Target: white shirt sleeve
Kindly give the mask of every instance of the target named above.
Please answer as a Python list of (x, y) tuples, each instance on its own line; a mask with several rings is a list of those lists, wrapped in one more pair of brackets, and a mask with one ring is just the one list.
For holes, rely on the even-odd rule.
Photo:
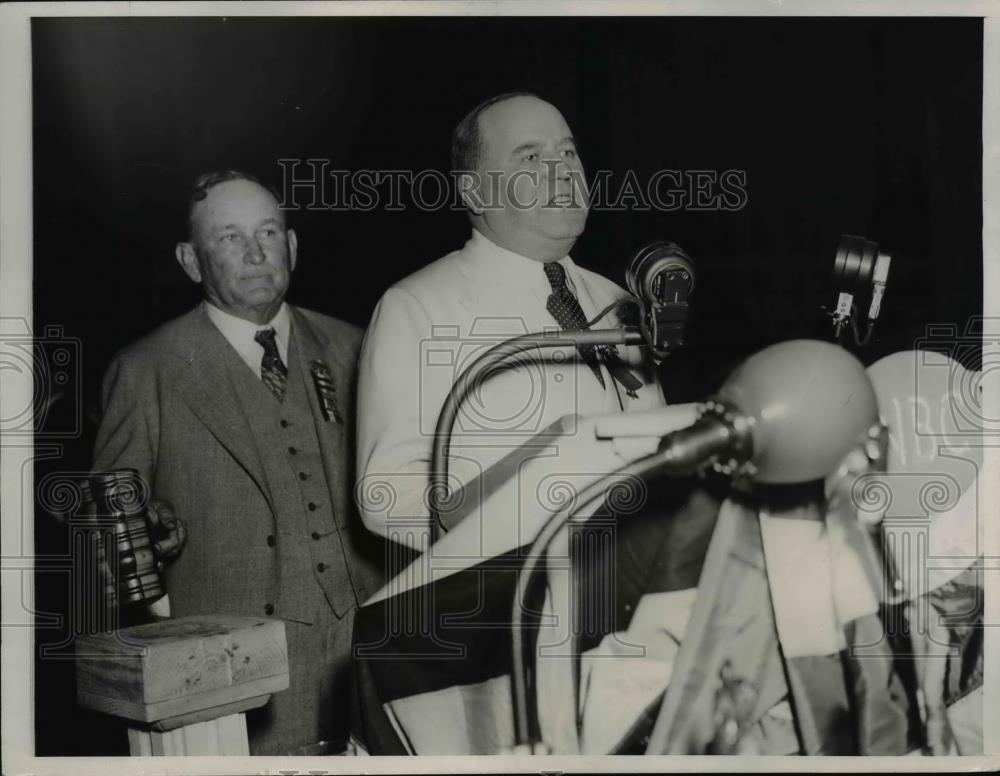
[(370, 530), (423, 551), (429, 542), (430, 532), (429, 513), (424, 501), (430, 466), (431, 437), (420, 415), (420, 392), (428, 388), (421, 366), (421, 338), (431, 335), (431, 321), (420, 302), (411, 294), (399, 288), (391, 288), (378, 303), (363, 342), (359, 365), (358, 402), (357, 468), (359, 475), (357, 501), (365, 525)]

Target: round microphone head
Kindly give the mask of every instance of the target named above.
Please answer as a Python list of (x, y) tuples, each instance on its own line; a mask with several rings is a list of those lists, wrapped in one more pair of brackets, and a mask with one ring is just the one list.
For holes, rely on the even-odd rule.
[(733, 406), (752, 421), (754, 480), (767, 484), (793, 484), (824, 478), (836, 469), (844, 457), (878, 419), (878, 407), (875, 392), (860, 361), (840, 346), (817, 340), (793, 340), (771, 346), (750, 357), (730, 375), (717, 395), (719, 399)]
[(629, 291), (636, 297), (645, 302), (663, 302), (657, 289), (662, 286), (666, 273), (676, 273), (683, 278), (686, 274), (688, 285), (688, 295), (693, 291), (695, 280), (694, 266), (690, 258), (676, 243), (659, 240), (650, 243), (637, 251), (632, 260), (626, 273), (626, 283)]

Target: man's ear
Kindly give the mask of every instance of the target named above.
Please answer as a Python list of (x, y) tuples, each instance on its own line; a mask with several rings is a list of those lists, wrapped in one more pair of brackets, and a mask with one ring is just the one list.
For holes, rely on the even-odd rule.
[(295, 230), (290, 228), (286, 232), (288, 241), (290, 270), (294, 271), (297, 259), (297, 236)]
[(485, 209), (482, 195), (480, 188), (481, 181), (478, 175), (470, 173), (462, 173), (458, 177), (459, 192), (462, 200), (466, 207), (475, 215), (481, 215)]
[(193, 245), (188, 242), (181, 242), (176, 245), (175, 252), (175, 256), (184, 271), (193, 282), (198, 283), (202, 282), (202, 276), (196, 252)]

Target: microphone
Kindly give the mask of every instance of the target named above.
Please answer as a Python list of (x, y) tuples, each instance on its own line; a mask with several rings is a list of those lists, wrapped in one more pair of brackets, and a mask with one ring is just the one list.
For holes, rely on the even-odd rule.
[[(878, 244), (861, 237), (845, 234), (841, 238), (835, 258), (832, 277), (837, 296), (837, 302), (833, 312), (826, 311), (833, 323), (834, 339), (838, 341), (846, 325), (850, 322), (856, 344), (862, 347), (868, 345), (881, 309), (882, 300), (887, 286), (892, 257), (881, 250)], [(863, 336), (859, 329), (859, 319), (867, 306), (866, 332)]]
[(639, 326), (646, 342), (657, 358), (662, 358), (684, 344), (684, 335), (688, 312), (688, 300), (694, 288), (695, 280), (694, 266), (686, 252), (673, 242), (657, 240), (641, 248), (634, 256), (626, 272), (626, 286), (639, 303), (640, 309)]
[[(517, 753), (544, 752), (531, 680), (526, 668), (529, 629), (523, 627), (531, 580), (542, 564), (545, 551), (561, 527), (577, 514), (589, 515), (586, 506), (605, 499), (616, 480), (690, 474), (710, 466), (721, 472), (747, 477), (764, 484), (798, 484), (826, 478), (879, 420), (876, 395), (863, 365), (849, 352), (831, 343), (814, 340), (793, 340), (768, 347), (747, 359), (729, 376), (715, 397), (699, 407), (700, 416), (692, 425), (663, 436), (658, 451), (633, 462), (609, 476), (591, 483), (571, 502), (552, 514), (536, 535), (520, 570), (511, 619), (512, 689)], [(658, 276), (639, 260), (630, 267), (630, 281)], [(655, 728), (649, 751), (658, 751)], [(637, 282), (629, 284), (634, 293), (643, 287)]]
[(876, 395), (863, 365), (852, 354), (832, 343), (815, 340), (793, 340), (770, 346), (747, 359), (729, 376), (714, 398), (701, 405), (699, 419), (691, 426), (664, 436), (659, 449), (665, 456), (664, 470), (673, 473), (688, 473), (710, 467), (724, 474), (746, 476), (761, 484), (796, 484), (824, 478), (836, 469), (846, 455), (879, 419)]

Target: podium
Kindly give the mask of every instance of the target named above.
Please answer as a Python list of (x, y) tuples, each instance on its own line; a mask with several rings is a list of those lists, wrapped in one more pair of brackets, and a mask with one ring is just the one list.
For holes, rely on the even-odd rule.
[(163, 620), (80, 638), (77, 642), (77, 700), (81, 706), (122, 718), (128, 729), (130, 751), (133, 756), (190, 755), (249, 755), (245, 711), (265, 705), (271, 694), (288, 688), (289, 678), (284, 622), (257, 617), (205, 615)]

